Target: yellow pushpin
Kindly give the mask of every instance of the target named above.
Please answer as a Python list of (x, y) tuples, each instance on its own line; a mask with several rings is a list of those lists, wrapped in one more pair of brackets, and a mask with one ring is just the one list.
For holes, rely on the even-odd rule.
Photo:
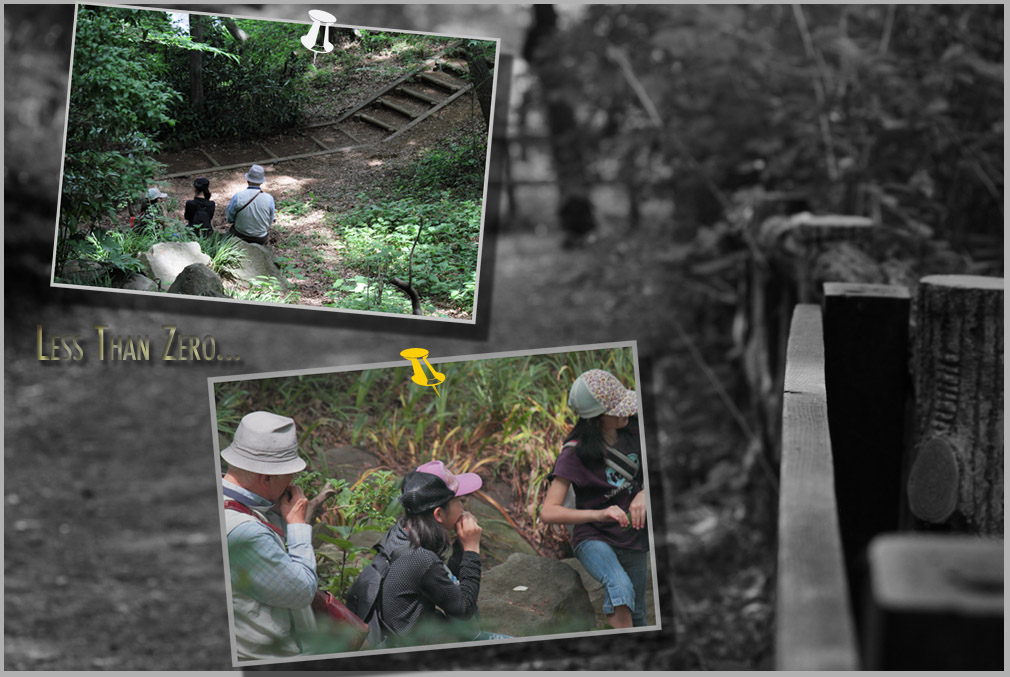
[[(440, 396), (436, 386), (444, 381), (446, 377), (443, 373), (437, 372), (427, 360), (429, 353), (428, 349), (418, 348), (409, 348), (402, 351), (400, 356), (412, 362), (413, 368), (413, 374), (411, 380), (415, 383), (424, 386), (430, 386), (435, 390), (436, 394)], [(425, 370), (421, 363), (422, 361), (427, 367), (428, 372), (430, 376), (425, 374)]]

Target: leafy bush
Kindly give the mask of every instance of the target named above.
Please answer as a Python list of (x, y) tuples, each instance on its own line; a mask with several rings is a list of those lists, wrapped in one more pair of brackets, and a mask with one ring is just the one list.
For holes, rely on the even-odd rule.
[[(252, 20), (239, 20), (238, 24), (250, 37), (242, 43), (237, 43), (224, 26), (224, 20), (218, 17), (205, 17), (204, 43), (220, 51), (204, 55), (202, 62), (204, 95), (204, 110), (196, 111), (189, 97), (189, 77), (188, 54), (173, 54), (171, 86), (186, 95), (178, 100), (171, 113), (179, 121), (172, 135), (172, 144), (185, 145), (203, 137), (253, 138), (297, 125), (308, 95), (302, 83), (302, 76), (308, 69), (311, 53), (303, 49), (298, 41), (305, 29), (303, 25)], [(233, 59), (225, 50), (237, 56)]]
[[(338, 216), (337, 228), (345, 243), (343, 262), (363, 273), (334, 285), (334, 293), (339, 297), (339, 306), (376, 311), (380, 305), (385, 312), (410, 312), (410, 305), (403, 293), (382, 284), (391, 276), (409, 280), (424, 300), (436, 299), (467, 312), (472, 312), (480, 225), (480, 203), (472, 200), (457, 200), (444, 193), (440, 202), (426, 204), (404, 199), (369, 203), (368, 196), (362, 195), (362, 206)], [(413, 265), (409, 259), (413, 247)], [(420, 228), (420, 237), (414, 246)]]
[(123, 232), (115, 230), (96, 230), (87, 234), (83, 240), (74, 240), (71, 245), (71, 253), (73, 258), (108, 263), (121, 270), (133, 272), (142, 272), (143, 267), (139, 259), (130, 252), (127, 237)]
[(160, 128), (173, 124), (168, 112), (171, 102), (179, 96), (160, 82), (165, 65), (147, 48), (150, 41), (168, 24), (164, 14), (125, 9), (83, 6), (79, 8), (70, 94), (63, 182), (59, 216), (60, 234), (56, 265), (58, 275), (69, 253), (69, 236), (81, 230), (88, 231), (103, 217), (110, 217), (145, 190), (158, 165), (149, 158), (159, 150), (155, 138)]
[(317, 551), (317, 562), (321, 587), (341, 600), (360, 572), (371, 560), (372, 548), (356, 546), (350, 539), (353, 535), (366, 531), (385, 532), (394, 524), (400, 511), (400, 505), (398, 500), (400, 479), (392, 472), (379, 470), (369, 473), (351, 487), (343, 480), (327, 480), (338, 492), (333, 500), (336, 508), (327, 513), (323, 521), (326, 530), (317, 537), (335, 548), (320, 547)]
[(409, 191), (415, 195), (423, 195), (432, 192), (440, 193), (444, 190), (450, 190), (459, 195), (468, 196), (480, 195), (483, 189), (486, 158), (485, 136), (478, 140), (455, 135), (422, 153), (420, 157), (413, 162), (407, 173), (413, 175)]

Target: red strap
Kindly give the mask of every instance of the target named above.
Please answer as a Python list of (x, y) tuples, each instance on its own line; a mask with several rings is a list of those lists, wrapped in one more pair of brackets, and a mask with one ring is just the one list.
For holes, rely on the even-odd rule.
[(286, 534), (281, 529), (267, 521), (258, 512), (239, 502), (231, 499), (226, 499), (224, 502), (225, 509), (229, 509), (256, 517), (260, 522), (270, 528), (280, 536), (282, 541), (286, 541)]

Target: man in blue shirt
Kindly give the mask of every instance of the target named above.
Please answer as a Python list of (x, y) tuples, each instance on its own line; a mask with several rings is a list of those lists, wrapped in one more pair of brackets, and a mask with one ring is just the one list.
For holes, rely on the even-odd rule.
[(306, 465), (299, 455), (294, 419), (259, 410), (246, 415), (240, 422), (232, 443), (220, 453), (229, 466), (222, 480), (232, 596), (236, 659), (243, 660), (300, 655), (307, 652), (306, 641), (318, 632), (312, 606), (318, 587), (311, 528), (306, 515), (308, 502), (302, 490), (290, 482)]
[(245, 175), (248, 182), (247, 188), (234, 195), (227, 206), (225, 214), (226, 222), (230, 225), (228, 233), (251, 243), (264, 244), (268, 242), (268, 233), (275, 214), (275, 205), (273, 197), (262, 190), (261, 186), (265, 178), (264, 168), (255, 163)]

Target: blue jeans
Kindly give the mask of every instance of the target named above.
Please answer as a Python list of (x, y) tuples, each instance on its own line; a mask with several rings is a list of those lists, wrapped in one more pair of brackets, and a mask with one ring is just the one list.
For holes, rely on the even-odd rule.
[(602, 584), (605, 592), (603, 612), (606, 616), (612, 614), (617, 606), (627, 606), (631, 611), (633, 626), (638, 627), (646, 625), (646, 594), (648, 559), (648, 551), (634, 550), (614, 547), (602, 541), (584, 541), (575, 546), (576, 556), (589, 573)]

